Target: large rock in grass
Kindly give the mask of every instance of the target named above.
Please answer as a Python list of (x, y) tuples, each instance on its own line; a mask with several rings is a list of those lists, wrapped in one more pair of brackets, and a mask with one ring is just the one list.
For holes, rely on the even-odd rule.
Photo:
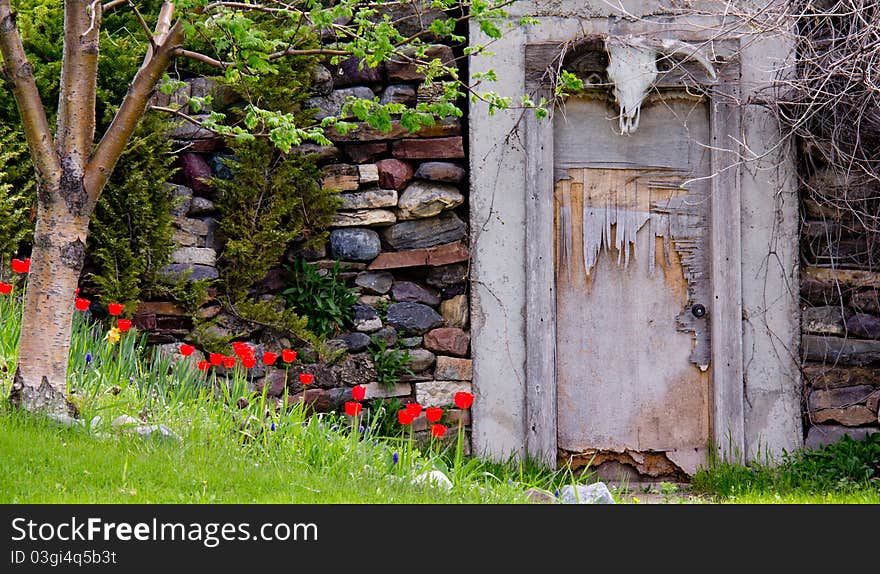
[(420, 303), (402, 302), (404, 303), (395, 303), (389, 306), (386, 313), (386, 320), (388, 324), (408, 335), (422, 335), (430, 330), (443, 324), (443, 318), (435, 310), (428, 306)]

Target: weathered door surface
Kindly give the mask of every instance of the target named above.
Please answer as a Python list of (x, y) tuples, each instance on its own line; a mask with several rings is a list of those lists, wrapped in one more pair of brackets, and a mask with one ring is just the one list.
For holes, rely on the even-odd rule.
[(605, 471), (636, 470), (643, 476), (679, 476), (693, 473), (705, 459), (711, 425), (710, 302), (709, 189), (710, 157), (708, 108), (705, 102), (677, 96), (644, 107), (639, 128), (632, 136), (619, 136), (613, 111), (604, 101), (585, 98), (570, 99), (554, 121), (554, 155), (557, 307), (557, 427), (560, 455)]

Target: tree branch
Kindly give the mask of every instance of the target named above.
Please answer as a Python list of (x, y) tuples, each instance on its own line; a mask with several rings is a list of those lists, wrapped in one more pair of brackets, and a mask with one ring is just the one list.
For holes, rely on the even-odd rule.
[(179, 56), (188, 58), (199, 61), (212, 66), (217, 67), (222, 69), (228, 67), (231, 63), (218, 60), (206, 55), (181, 48), (177, 48), (174, 52), (175, 56)]
[[(72, 175), (80, 177), (90, 154), (95, 130), (95, 111), (98, 63), (98, 42), (101, 20), (101, 4), (87, 0), (66, 0), (65, 7), (63, 53), (56, 130), (56, 143), (61, 161), (65, 168), (72, 171)], [(90, 16), (88, 8), (91, 4), (95, 11)]]
[(160, 21), (157, 25), (156, 49), (149, 48), (147, 57), (131, 83), (127, 94), (115, 116), (94, 152), (91, 160), (86, 168), (85, 185), (91, 200), (96, 201), (121, 154), (143, 115), (150, 95), (170, 63), (176, 49), (184, 40), (183, 23), (179, 20), (164, 33), (160, 33), (164, 26), (160, 15)]
[(12, 84), (12, 89), (22, 121), (38, 180), (46, 190), (56, 188), (60, 177), (60, 163), (56, 154), (53, 139), (43, 105), (34, 78), (32, 68), (26, 56), (16, 23), (16, 14), (11, 10), (10, 0), (0, 0), (0, 53), (3, 57), (6, 73)]
[(127, 3), (127, 0), (112, 0), (107, 3), (102, 5), (102, 12), (105, 13), (118, 6)]

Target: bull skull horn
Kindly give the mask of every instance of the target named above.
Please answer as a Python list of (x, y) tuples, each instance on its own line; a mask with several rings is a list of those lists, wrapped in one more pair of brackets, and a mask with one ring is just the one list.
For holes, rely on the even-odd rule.
[(658, 74), (656, 60), (659, 55), (676, 56), (695, 61), (705, 68), (709, 76), (714, 80), (717, 76), (711, 61), (695, 46), (679, 40), (671, 39), (649, 41), (643, 38), (619, 37), (609, 36), (604, 40), (609, 59), (607, 73), (613, 85), (612, 93), (620, 109), (619, 124), (622, 135), (629, 135), (635, 132), (638, 126), (641, 106)]

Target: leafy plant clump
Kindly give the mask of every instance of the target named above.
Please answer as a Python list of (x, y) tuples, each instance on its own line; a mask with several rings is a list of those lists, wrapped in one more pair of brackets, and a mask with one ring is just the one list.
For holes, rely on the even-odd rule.
[(377, 375), (377, 382), (386, 389), (391, 389), (398, 383), (402, 375), (412, 375), (413, 373), (409, 366), (411, 359), (408, 349), (389, 348), (387, 341), (381, 338), (373, 337), (369, 350)]
[(353, 307), (357, 301), (357, 293), (348, 287), (339, 277), (342, 267), (338, 262), (324, 274), (300, 257), (290, 266), (285, 266), (290, 276), (293, 285), (281, 292), (290, 308), (308, 318), (308, 328), (318, 336), (326, 339), (337, 333), (353, 320)]

